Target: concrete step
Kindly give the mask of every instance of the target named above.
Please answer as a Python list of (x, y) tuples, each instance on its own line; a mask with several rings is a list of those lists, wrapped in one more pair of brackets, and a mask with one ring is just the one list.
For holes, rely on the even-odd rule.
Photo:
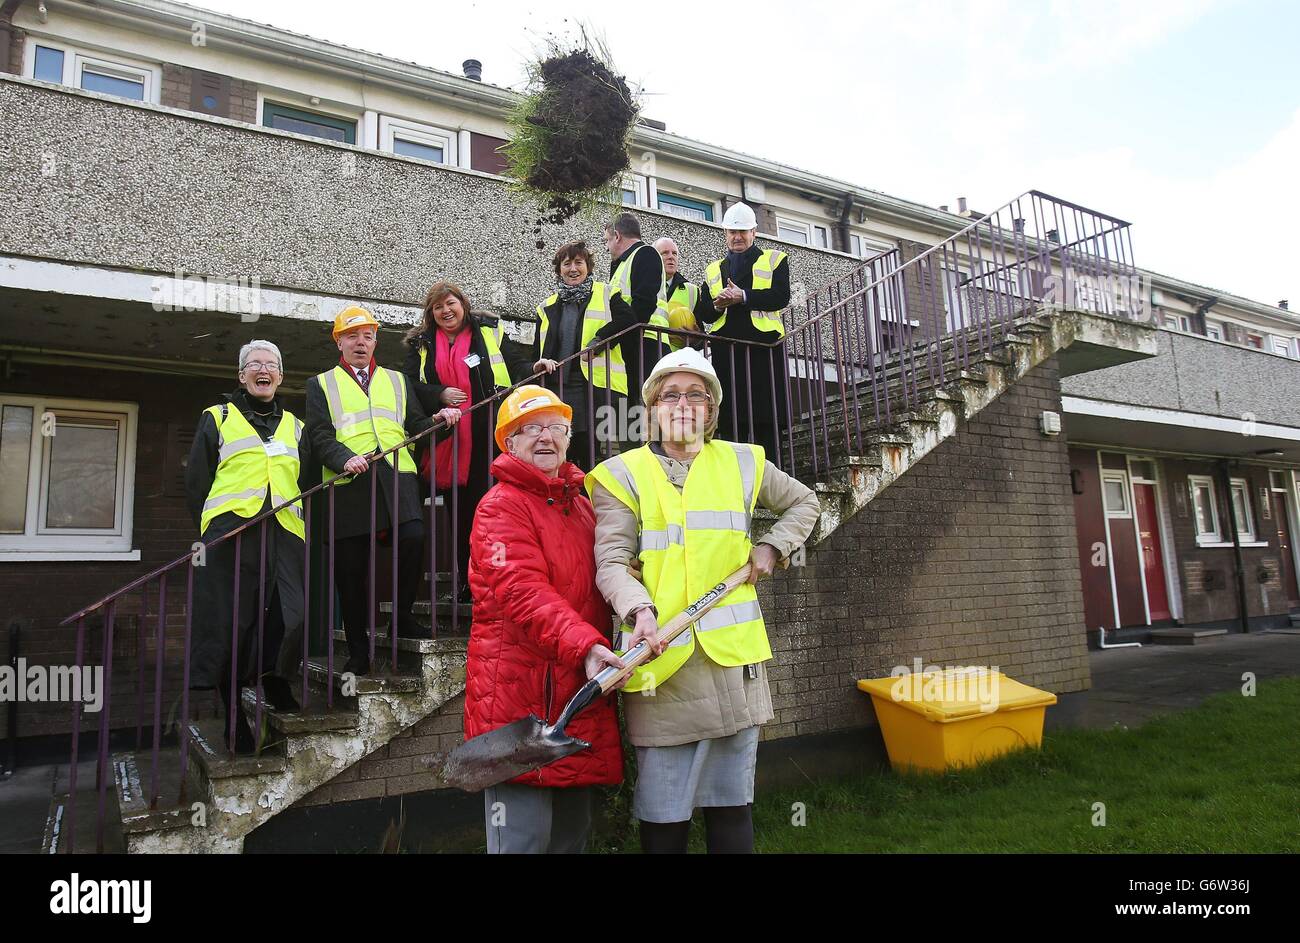
[(190, 762), (196, 767), (202, 781), (211, 782), (228, 778), (260, 775), (266, 773), (283, 771), (286, 763), (281, 744), (274, 744), (259, 755), (241, 756), (231, 754), (224, 735), (224, 724), (219, 718), (191, 723), (189, 727), (191, 739), (188, 754)]
[(1228, 629), (1201, 629), (1185, 627), (1154, 630), (1150, 633), (1152, 644), (1164, 644), (1187, 645), (1201, 644), (1215, 638), (1228, 635)]
[[(75, 803), (75, 825), (72, 818), (73, 800), (66, 792), (51, 797), (42, 843), (41, 855), (66, 854), (98, 854), (96, 828), (97, 796), (92, 778), (88, 788), (79, 788)], [(126, 853), (126, 845), (120, 822), (113, 813), (114, 799), (110, 794), (106, 801), (102, 852), (114, 854)]]
[[(370, 674), (355, 678), (356, 695), (418, 693), (422, 686), (422, 679), (419, 675), (399, 673), (394, 675), (382, 664), (373, 666)], [(345, 661), (340, 659), (336, 650), (335, 669), (332, 675), (327, 671), (325, 664), (313, 660), (308, 663), (309, 676), (318, 683), (323, 684), (329, 683), (334, 685), (336, 693), (341, 692), (343, 687), (342, 668)]]
[(117, 753), (112, 759), (120, 823), (123, 833), (140, 833), (190, 826), (193, 814), (192, 803), (205, 798), (198, 782), (188, 773), (182, 778), (178, 745), (171, 745), (159, 750), (157, 800), (153, 800), (153, 781), (152, 754), (147, 751)]
[[(322, 691), (312, 702), (307, 711), (289, 712), (280, 712), (263, 703), (262, 712), (272, 727), (284, 736), (300, 736), (314, 733), (344, 731), (354, 729), (359, 720), (355, 709), (329, 709), (325, 707), (324, 695)], [(243, 703), (251, 723), (256, 716), (257, 707), (255, 692), (246, 688), (243, 693)], [(294, 696), (300, 696), (300, 690)]]

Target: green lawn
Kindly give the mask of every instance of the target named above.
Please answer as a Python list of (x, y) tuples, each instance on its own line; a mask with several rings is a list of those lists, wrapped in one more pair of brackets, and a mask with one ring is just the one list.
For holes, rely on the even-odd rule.
[[(1222, 693), (1195, 710), (1159, 718), (1133, 730), (1066, 730), (1046, 737), (1042, 752), (1022, 752), (976, 769), (939, 775), (884, 774), (758, 795), (755, 807), (756, 843), (760, 852), (1289, 852), (1300, 850), (1300, 677), (1259, 682), (1255, 697)], [(1093, 803), (1105, 803), (1106, 825), (1094, 826)], [(806, 808), (806, 826), (792, 825), (794, 803)], [(704, 850), (698, 814), (692, 850)]]

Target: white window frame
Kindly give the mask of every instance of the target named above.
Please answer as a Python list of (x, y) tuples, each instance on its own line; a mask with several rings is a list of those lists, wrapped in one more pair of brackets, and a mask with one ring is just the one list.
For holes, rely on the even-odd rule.
[(1213, 340), (1220, 341), (1224, 341), (1224, 331), (1221, 323), (1206, 321), (1206, 336)]
[(1292, 339), (1275, 335), (1271, 335), (1272, 352), (1277, 355), (1290, 358), (1293, 356), (1293, 346)]
[[(779, 214), (776, 218), (776, 237), (785, 241), (803, 245), (809, 248), (830, 250), (832, 246), (832, 237), (828, 226)], [(781, 236), (780, 231), (782, 227), (793, 230), (801, 230), (808, 240), (804, 243), (799, 243), (786, 237)], [(818, 235), (825, 240), (825, 245), (818, 245)]]
[[(1221, 523), (1218, 516), (1217, 497), (1215, 483), (1213, 477), (1200, 475), (1188, 475), (1189, 497), (1197, 544), (1218, 544), (1223, 542), (1223, 533)], [(1196, 490), (1199, 485), (1206, 485), (1209, 490), (1209, 505), (1214, 529), (1213, 533), (1203, 533), (1200, 529), (1200, 521), (1196, 507)]]
[[(63, 42), (29, 34), (24, 50), (23, 76), (34, 79), (36, 47), (40, 46), (64, 53), (62, 84), (81, 90), (81, 78), (86, 66), (91, 66), (93, 71), (100, 71), (131, 80), (140, 80), (143, 85), (143, 101), (154, 104), (160, 104), (161, 78), (161, 66), (111, 53), (102, 54)], [(97, 92), (91, 94), (106, 94)]]
[[(132, 549), (138, 405), (133, 403), (8, 395), (0, 395), (0, 406), (12, 405), (33, 408), (33, 423), (27, 480), (25, 525), (23, 534), (0, 534), (0, 561), (140, 560), (140, 550)], [(122, 422), (118, 443), (115, 518), (114, 527), (104, 529), (84, 529), (74, 532), (61, 528), (53, 533), (41, 526), (41, 513), (48, 487), (49, 439), (42, 435), (42, 417), (48, 412), (69, 414), (68, 418), (111, 418)]]
[(1164, 326), (1169, 329), (1179, 331), (1185, 333), (1191, 333), (1191, 323), (1190, 316), (1181, 314), (1166, 314), (1164, 317)]
[(850, 233), (850, 254), (860, 259), (868, 259), (897, 248), (896, 244), (873, 238), (869, 236), (857, 233)]
[(620, 200), (622, 190), (632, 190), (636, 201), (632, 204), (620, 204), (625, 206), (630, 205), (640, 208), (649, 208), (649, 192), (648, 179), (645, 175), (634, 173), (623, 173), (620, 185)]
[[(1241, 478), (1231, 478), (1230, 483), (1230, 504), (1232, 508), (1233, 523), (1237, 530), (1238, 542), (1243, 544), (1257, 542), (1254, 514), (1251, 502), (1251, 490), (1248, 480)], [(1242, 495), (1244, 512), (1246, 516), (1246, 529), (1242, 530), (1241, 526), (1237, 519), (1235, 496), (1239, 491)]]
[[(708, 194), (688, 191), (683, 187), (669, 185), (666, 190), (658, 186), (656, 178), (651, 178), (653, 192), (652, 197), (655, 209), (662, 213), (682, 219), (716, 225), (720, 224), (721, 216), (721, 201)], [(659, 201), (661, 194), (674, 198), (690, 200), (696, 202), (709, 205), (713, 216), (713, 220), (696, 220), (692, 217), (681, 216), (660, 205)]]
[[(1102, 493), (1104, 514), (1109, 519), (1133, 519), (1133, 503), (1128, 474), (1125, 470), (1103, 468), (1101, 475), (1102, 481)], [(1118, 509), (1113, 509), (1106, 505), (1106, 484), (1116, 482), (1120, 485), (1125, 507)]]
[(414, 143), (443, 148), (444, 155), (443, 166), (458, 166), (457, 146), (459, 137), (457, 132), (418, 122), (393, 117), (386, 115), (380, 115), (378, 120), (379, 138), (379, 149), (395, 154), (396, 139), (403, 139)]

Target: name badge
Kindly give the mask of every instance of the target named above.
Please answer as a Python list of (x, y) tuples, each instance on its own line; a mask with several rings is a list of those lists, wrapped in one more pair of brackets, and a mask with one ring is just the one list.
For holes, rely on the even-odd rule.
[(464, 362), (468, 367), (473, 368), (479, 365), (481, 361), (481, 357), (477, 353), (472, 353), (464, 358)]
[(282, 441), (274, 439), (263, 443), (265, 451), (268, 457), (287, 455), (287, 447)]

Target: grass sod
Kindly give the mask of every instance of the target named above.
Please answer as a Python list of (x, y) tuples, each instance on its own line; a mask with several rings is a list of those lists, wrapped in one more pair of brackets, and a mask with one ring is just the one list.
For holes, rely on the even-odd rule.
[[(1234, 692), (1217, 695), (1196, 709), (1161, 717), (1134, 729), (1068, 730), (1046, 735), (1042, 752), (1024, 751), (973, 769), (941, 774), (897, 774), (893, 772), (758, 795), (755, 807), (756, 850), (768, 853), (860, 852), (1062, 852), (1125, 853), (1295, 852), (1300, 849), (1300, 677), (1261, 681), (1253, 698)], [(692, 852), (705, 850), (699, 812), (692, 829)], [(804, 803), (807, 826), (792, 825), (792, 805)], [(1093, 826), (1095, 802), (1105, 803), (1106, 826)]]

